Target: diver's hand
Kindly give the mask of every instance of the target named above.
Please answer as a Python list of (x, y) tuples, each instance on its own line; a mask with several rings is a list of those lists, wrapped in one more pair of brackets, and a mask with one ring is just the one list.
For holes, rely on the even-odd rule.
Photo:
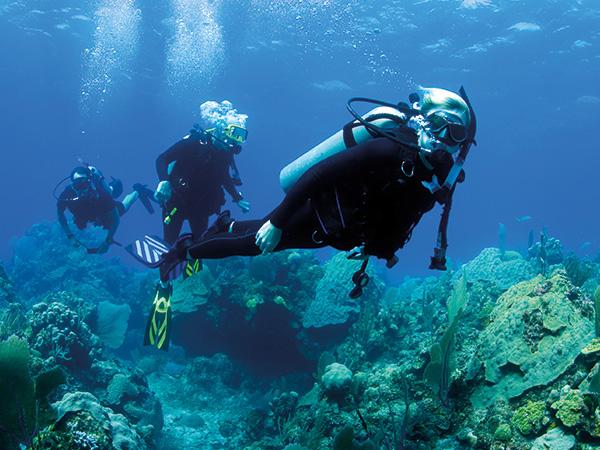
[(242, 199), (236, 202), (236, 203), (243, 213), (246, 213), (250, 211), (250, 202)]
[(279, 243), (283, 231), (273, 225), (272, 225), (270, 221), (266, 221), (261, 227), (256, 234), (256, 244), (262, 252), (264, 254), (271, 252), (276, 248)]
[(159, 204), (163, 204), (169, 201), (172, 195), (172, 189), (169, 181), (160, 181), (153, 196)]

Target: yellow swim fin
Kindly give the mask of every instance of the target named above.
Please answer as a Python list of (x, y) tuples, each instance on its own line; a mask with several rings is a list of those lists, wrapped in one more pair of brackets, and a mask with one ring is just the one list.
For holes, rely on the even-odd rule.
[(152, 305), (152, 309), (147, 324), (144, 339), (144, 345), (148, 345), (153, 346), (160, 350), (167, 351), (169, 347), (170, 337), (170, 327), (172, 318), (171, 303), (171, 298), (173, 290), (172, 283), (158, 283), (156, 294)]
[(202, 263), (200, 259), (195, 259), (193, 260), (187, 261), (187, 263), (185, 266), (183, 273), (183, 279), (186, 279), (194, 275), (202, 270)]

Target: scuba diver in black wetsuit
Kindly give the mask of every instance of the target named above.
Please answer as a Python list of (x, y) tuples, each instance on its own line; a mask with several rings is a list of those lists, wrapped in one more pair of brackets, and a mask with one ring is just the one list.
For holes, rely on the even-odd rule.
[(186, 258), (220, 258), (236, 255), (254, 255), (291, 248), (314, 248), (331, 246), (337, 249), (351, 251), (350, 258), (366, 260), (370, 255), (385, 259), (389, 268), (397, 262), (396, 251), (405, 245), (422, 216), (438, 203), (445, 205), (437, 245), (431, 264), (432, 269), (445, 270), (446, 229), (451, 202), (456, 183), (464, 179), (463, 164), (474, 138), (476, 125), (474, 113), (463, 90), (460, 95), (443, 89), (430, 88), (423, 90), (422, 98), (412, 96), (413, 104), (385, 105), (370, 112), (363, 118), (354, 112), (350, 102), (349, 107), (356, 119), (339, 132), (284, 169), (281, 175), (281, 182), (287, 194), (279, 206), (263, 220), (239, 222), (220, 218), (201, 240), (183, 240), (165, 256), (161, 272), (168, 273), (177, 262)]
[(58, 183), (57, 187), (69, 178), (70, 183), (57, 198), (57, 218), (68, 239), (79, 245), (84, 246), (77, 239), (69, 226), (65, 213), (68, 209), (73, 216), (73, 221), (78, 230), (84, 230), (90, 223), (101, 227), (107, 230), (107, 236), (101, 245), (97, 248), (85, 248), (90, 253), (105, 253), (111, 244), (120, 222), (120, 216), (127, 212), (134, 202), (139, 198), (150, 213), (154, 212), (150, 202), (153, 192), (140, 184), (135, 184), (133, 192), (127, 195), (122, 202), (116, 200), (123, 193), (123, 187), (121, 181), (113, 178), (111, 182), (107, 182), (99, 170), (92, 166), (87, 165), (74, 168), (70, 176)]
[[(131, 254), (150, 267), (160, 267), (161, 279), (169, 279), (185, 261), (197, 258), (222, 258), (230, 256), (250, 256), (292, 248), (318, 248), (328, 246), (349, 252), (348, 258), (362, 261), (360, 268), (353, 276), (354, 287), (350, 293), (351, 298), (359, 297), (368, 280), (366, 269), (369, 255), (384, 259), (389, 268), (397, 263), (396, 251), (405, 245), (422, 216), (440, 202), (444, 208), (439, 228), (437, 244), (430, 265), (431, 269), (446, 270), (446, 230), (456, 183), (464, 180), (463, 165), (475, 137), (476, 123), (474, 112), (463, 89), (457, 93), (437, 88), (424, 88), (421, 96), (411, 94), (410, 103), (391, 104), (363, 98), (350, 99), (347, 106), (355, 119), (338, 132), (283, 169), (279, 180), (287, 195), (277, 208), (261, 220), (235, 221), (225, 211), (200, 239), (182, 237), (155, 262), (145, 258), (130, 245)], [(351, 106), (355, 101), (364, 101), (381, 105), (362, 117)], [(138, 247), (144, 242), (136, 241)]]
[[(163, 207), (163, 222), (164, 244), (155, 238), (139, 247), (138, 251), (151, 258), (155, 251), (175, 243), (178, 239), (185, 221), (189, 222), (192, 239), (200, 239), (207, 230), (209, 217), (214, 214), (219, 214), (225, 202), (224, 191), (225, 189), (244, 214), (250, 210), (250, 204), (235, 187), (242, 184), (233, 156), (239, 154), (247, 136), (246, 124), (247, 116), (238, 112), (229, 101), (218, 102), (208, 101), (199, 106), (204, 129), (196, 124), (189, 134), (169, 148), (157, 158), (156, 165), (159, 182), (154, 197)], [(162, 277), (156, 288), (156, 295), (146, 328), (145, 343), (164, 350), (168, 349), (168, 338), (170, 318), (170, 299), (173, 289), (172, 283), (166, 277)], [(196, 258), (187, 262), (182, 270), (184, 277), (192, 276), (202, 269), (200, 259)]]
[(163, 205), (164, 231), (164, 240), (172, 245), (179, 236), (185, 219), (189, 222), (193, 238), (199, 239), (208, 227), (208, 219), (213, 214), (218, 214), (225, 201), (223, 190), (224, 188), (243, 212), (249, 211), (250, 205), (235, 186), (241, 184), (233, 156), (241, 151), (241, 145), (247, 137), (245, 126), (247, 116), (237, 113), (229, 101), (220, 103), (209, 101), (200, 106), (203, 121), (210, 126), (206, 129), (195, 126), (188, 135), (176, 143), (157, 158), (156, 167), (159, 181), (154, 198)]

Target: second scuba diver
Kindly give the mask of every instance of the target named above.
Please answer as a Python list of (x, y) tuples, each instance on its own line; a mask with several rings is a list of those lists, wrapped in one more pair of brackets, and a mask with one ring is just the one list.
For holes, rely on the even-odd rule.
[[(247, 136), (246, 126), (247, 116), (237, 112), (230, 101), (223, 102), (207, 101), (200, 106), (202, 127), (196, 124), (189, 134), (161, 154), (155, 162), (159, 181), (154, 197), (163, 207), (163, 226), (165, 245), (157, 239), (153, 239), (139, 247), (140, 251), (151, 257), (157, 251), (161, 251), (161, 246), (174, 244), (179, 238), (184, 222), (187, 220), (191, 229), (191, 239), (200, 240), (207, 229), (210, 215), (221, 213), (221, 207), (225, 204), (224, 189), (244, 213), (249, 212), (250, 204), (236, 188), (242, 184), (233, 156), (239, 154)], [(166, 277), (162, 277), (157, 287), (145, 334), (145, 343), (167, 351), (169, 343), (170, 303), (173, 286)], [(192, 276), (201, 269), (200, 259), (196, 258), (186, 263), (182, 269), (184, 277)], [(229, 210), (220, 215), (218, 220), (228, 220)]]
[(172, 245), (179, 237), (184, 221), (189, 222), (193, 238), (199, 239), (207, 229), (209, 217), (213, 214), (218, 214), (225, 201), (223, 190), (224, 188), (243, 212), (249, 211), (250, 205), (235, 187), (241, 184), (233, 156), (239, 153), (247, 135), (245, 127), (247, 116), (238, 113), (228, 101), (219, 102), (207, 101), (200, 106), (201, 116), (205, 129), (196, 125), (189, 134), (161, 154), (155, 162), (159, 181), (154, 198), (163, 205), (164, 231), (164, 240)]
[(106, 237), (100, 246), (96, 248), (85, 248), (90, 253), (105, 253), (111, 244), (120, 222), (120, 216), (127, 212), (136, 200), (141, 200), (150, 214), (154, 212), (150, 202), (153, 193), (143, 185), (135, 184), (132, 192), (125, 197), (122, 202), (117, 200), (124, 190), (121, 181), (113, 178), (111, 182), (107, 182), (101, 172), (95, 166), (85, 165), (76, 167), (64, 181), (70, 180), (70, 183), (57, 198), (57, 218), (68, 239), (72, 241), (77, 245), (84, 246), (77, 238), (69, 226), (65, 211), (70, 211), (73, 216), (73, 221), (78, 230), (84, 230), (90, 223), (103, 228), (108, 231)]

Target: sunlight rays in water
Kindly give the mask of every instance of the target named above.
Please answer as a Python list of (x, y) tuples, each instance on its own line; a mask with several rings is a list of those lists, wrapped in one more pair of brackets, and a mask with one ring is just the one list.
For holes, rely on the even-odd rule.
[(142, 15), (135, 0), (102, 0), (94, 15), (96, 25), (93, 47), (86, 49), (84, 53), (83, 80), (80, 101), (81, 109), (84, 114), (88, 115), (100, 112), (110, 92), (117, 74), (124, 73), (129, 70), (137, 54), (140, 40), (140, 27)]
[(224, 61), (224, 55), (221, 26), (218, 21), (218, 14), (222, 4), (221, 0), (212, 1), (208, 0), (172, 0), (172, 12), (173, 16), (170, 20), (173, 34), (167, 45), (166, 56), (166, 77), (169, 84), (172, 88), (189, 87), (200, 82), (210, 82)]

